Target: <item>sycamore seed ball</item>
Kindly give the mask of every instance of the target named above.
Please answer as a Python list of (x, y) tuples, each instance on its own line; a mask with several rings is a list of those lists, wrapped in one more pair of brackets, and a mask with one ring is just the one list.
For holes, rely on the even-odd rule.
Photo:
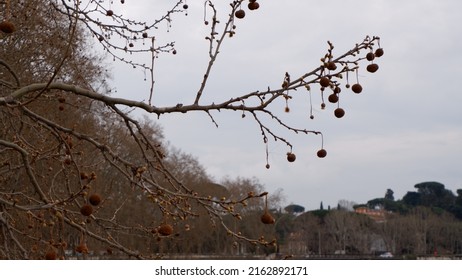
[(265, 224), (273, 224), (275, 223), (275, 219), (274, 218), (271, 214), (266, 211), (265, 212), (261, 217), (261, 222)]
[(293, 162), (297, 159), (296, 158), (295, 154), (291, 153), (287, 153), (287, 159), (289, 162)]
[(14, 32), (15, 31), (15, 27), (13, 23), (7, 20), (0, 22), (0, 29), (3, 33), (10, 34)]
[(169, 224), (163, 224), (158, 228), (157, 232), (161, 235), (164, 236), (168, 236), (172, 234), (173, 232), (173, 227)]
[(235, 17), (241, 19), (245, 17), (245, 11), (243, 10), (239, 10), (235, 12)]
[(358, 94), (362, 92), (362, 87), (361, 85), (357, 83), (357, 84), (352, 85), (352, 87), (351, 88), (353, 92)]
[(338, 118), (342, 118), (345, 114), (345, 113), (344, 109), (340, 108), (338, 108), (334, 110), (334, 115)]
[(328, 152), (324, 149), (321, 149), (317, 151), (317, 155), (319, 158), (323, 158), (326, 157), (327, 153)]

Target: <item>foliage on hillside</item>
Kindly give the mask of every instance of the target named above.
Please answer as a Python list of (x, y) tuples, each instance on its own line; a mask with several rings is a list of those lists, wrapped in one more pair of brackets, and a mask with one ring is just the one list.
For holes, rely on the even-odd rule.
[[(401, 199), (395, 200), (391, 189), (387, 190), (384, 197), (372, 199), (366, 203), (355, 205), (355, 209), (365, 208), (370, 209), (370, 216), (354, 211), (348, 211), (342, 208), (331, 210), (317, 210), (309, 211), (294, 217), (289, 231), (283, 234), (291, 237), (286, 241), (287, 247), (286, 253), (306, 255), (339, 254), (350, 254), (365, 255), (378, 254), (385, 251), (390, 252), (399, 257), (406, 257), (420, 255), (457, 255), (462, 254), (462, 223), (460, 213), (462, 206), (462, 190), (457, 190), (457, 197), (442, 184), (437, 182), (425, 182), (414, 185), (417, 191), (410, 191)], [(374, 213), (383, 213), (384, 219), (373, 219)]]

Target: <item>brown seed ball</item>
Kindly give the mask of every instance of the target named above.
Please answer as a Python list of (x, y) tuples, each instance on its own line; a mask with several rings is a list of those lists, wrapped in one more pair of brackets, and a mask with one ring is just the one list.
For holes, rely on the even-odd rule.
[(265, 165), (266, 169), (269, 169), (271, 167), (269, 166), (271, 165), (267, 164)]
[(332, 93), (332, 94), (328, 96), (328, 101), (332, 103), (337, 103), (339, 99), (338, 95), (334, 93)]
[(289, 162), (293, 162), (297, 159), (296, 158), (295, 154), (291, 153), (287, 153), (287, 159)]
[(321, 77), (319, 81), (320, 85), (323, 87), (328, 87), (330, 84), (330, 79), (326, 77)]
[(81, 244), (77, 246), (76, 246), (75, 250), (77, 253), (86, 254), (89, 252), (87, 245), (84, 243)]
[(324, 149), (321, 149), (317, 151), (317, 155), (319, 158), (323, 158), (326, 157), (327, 153), (328, 152)]
[(345, 115), (345, 111), (341, 108), (338, 108), (334, 110), (334, 114), (337, 118), (341, 118)]
[(366, 59), (369, 61), (373, 61), (375, 57), (375, 54), (373, 52), (369, 52), (366, 56)]
[(245, 11), (241, 9), (242, 10), (239, 10), (235, 12), (235, 17), (241, 19), (245, 17)]
[(255, 1), (251, 2), (248, 4), (249, 11), (250, 10), (255, 10), (259, 8), (259, 3)]
[(188, 9), (188, 5), (186, 4), (184, 4), (183, 7), (183, 9), (186, 9), (184, 10)]
[(337, 87), (334, 88), (334, 93), (339, 94), (341, 92), (341, 88), (337, 86)]
[(373, 64), (368, 65), (366, 68), (367, 71), (371, 73), (375, 73), (379, 68), (378, 64), (373, 63)]
[(75, 251), (78, 253), (82, 253), (83, 251), (83, 246), (81, 245), (79, 245), (75, 247)]
[(0, 30), (5, 33), (10, 34), (14, 32), (15, 31), (15, 27), (13, 23), (9, 21), (5, 20), (0, 23)]
[(55, 250), (54, 249), (50, 249), (45, 255), (45, 259), (48, 260), (56, 260), (57, 258), (57, 254)]
[(132, 47), (130, 48), (134, 47), (134, 44), (133, 43), (129, 43), (129, 47)]
[(106, 13), (107, 16), (113, 16), (114, 12), (111, 10), (107, 10)]
[(142, 35), (143, 38), (147, 38), (148, 37), (148, 33), (144, 32)]
[(81, 207), (80, 211), (83, 216), (90, 216), (93, 212), (93, 207), (91, 205), (87, 204), (86, 204)]
[(329, 70), (333, 71), (337, 69), (337, 67), (335, 63), (331, 61), (327, 63), (326, 68)]
[(89, 178), (87, 173), (83, 172), (80, 173), (80, 177), (83, 181), (84, 180)]
[(261, 222), (264, 224), (274, 224), (275, 222), (275, 220), (271, 214), (266, 211), (265, 212), (261, 217)]
[(376, 57), (380, 57), (383, 56), (384, 52), (385, 51), (381, 48), (380, 48), (375, 51), (375, 55)]
[(90, 204), (94, 206), (98, 206), (101, 202), (101, 200), (102, 200), (100, 195), (95, 193), (95, 194), (90, 195), (89, 200)]
[(362, 92), (362, 86), (359, 84), (353, 84), (351, 88), (353, 92), (358, 94)]
[(173, 233), (173, 229), (172, 225), (168, 224), (161, 224), (157, 231), (160, 235), (164, 236), (168, 236), (172, 234)]

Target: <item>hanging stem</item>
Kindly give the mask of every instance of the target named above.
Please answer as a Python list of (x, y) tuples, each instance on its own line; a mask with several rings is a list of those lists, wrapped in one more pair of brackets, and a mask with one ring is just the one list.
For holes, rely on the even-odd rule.
[(155, 50), (155, 39), (154, 37), (152, 38), (151, 53), (152, 54), (151, 61), (150, 74), (150, 78), (151, 82), (149, 99), (148, 104), (151, 105), (152, 105), (152, 100), (154, 88), (155, 81), (154, 80), (154, 69), (156, 53)]

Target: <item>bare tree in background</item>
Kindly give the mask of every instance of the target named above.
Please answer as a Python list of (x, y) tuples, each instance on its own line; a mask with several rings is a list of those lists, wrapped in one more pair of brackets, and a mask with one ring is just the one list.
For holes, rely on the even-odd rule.
[[(211, 183), (192, 159), (185, 159), (185, 166), (192, 164), (193, 169), (174, 168), (162, 138), (161, 130), (152, 123), (135, 119), (129, 112), (137, 110), (159, 117), (164, 114), (199, 111), (210, 116), (211, 122), (216, 123), (212, 115), (222, 111), (237, 111), (239, 117), (247, 116), (258, 124), (263, 143), (267, 148), (274, 141), (283, 141), (288, 147), (287, 161), (295, 161), (289, 136), (293, 134), (313, 134), (322, 136), (321, 132), (293, 126), (282, 119), (279, 112), (290, 112), (290, 103), (305, 94), (312, 95), (325, 108), (325, 99), (335, 104), (334, 116), (341, 118), (345, 113), (338, 103), (348, 89), (358, 94), (363, 90), (357, 78), (364, 65), (368, 72), (377, 72), (376, 58), (383, 54), (378, 37), (367, 37), (342, 54), (334, 55), (334, 45), (329, 41), (320, 65), (299, 76), (281, 73), (281, 86), (273, 89), (263, 85), (259, 91), (237, 93), (220, 100), (205, 104), (202, 98), (223, 44), (239, 34), (239, 21), (244, 19), (246, 13), (258, 12), (259, 3), (255, 1), (231, 1), (225, 11), (217, 8), (214, 1), (204, 1), (204, 23), (210, 32), (207, 36), (209, 59), (198, 89), (190, 92), (192, 103), (158, 107), (154, 97), (154, 63), (159, 56), (177, 53), (175, 44), (156, 37), (156, 30), (167, 28), (190, 9), (186, 1), (174, 1), (169, 8), (150, 22), (125, 17), (117, 11), (124, 5), (132, 5), (131, 1), (59, 0), (1, 0), (0, 53), (0, 258), (16, 259), (65, 258), (68, 249), (84, 255), (91, 251), (101, 250), (108, 254), (122, 253), (126, 256), (140, 259), (162, 257), (162, 253), (173, 249), (165, 241), (187, 236), (191, 221), (198, 217), (208, 217), (212, 225), (221, 227), (234, 239), (264, 245), (273, 245), (275, 240), (267, 240), (264, 236), (254, 239), (235, 231), (226, 221), (232, 219), (239, 222), (242, 217), (239, 212), (250, 200), (266, 198), (267, 193), (249, 193), (237, 198), (204, 193), (201, 188)], [(111, 96), (103, 60), (90, 51), (99, 45), (117, 63), (125, 63), (145, 70), (151, 86), (145, 101), (131, 100)], [(147, 54), (151, 63), (139, 63), (131, 58), (133, 54)], [(271, 110), (269, 106), (281, 100), (287, 105), (282, 111)], [(318, 157), (327, 156), (321, 141)], [(275, 133), (281, 126), (287, 133), (283, 135)], [(209, 187), (220, 194), (220, 186)], [(155, 0), (150, 5), (166, 5)], [(306, 117), (314, 118), (312, 109)]]

